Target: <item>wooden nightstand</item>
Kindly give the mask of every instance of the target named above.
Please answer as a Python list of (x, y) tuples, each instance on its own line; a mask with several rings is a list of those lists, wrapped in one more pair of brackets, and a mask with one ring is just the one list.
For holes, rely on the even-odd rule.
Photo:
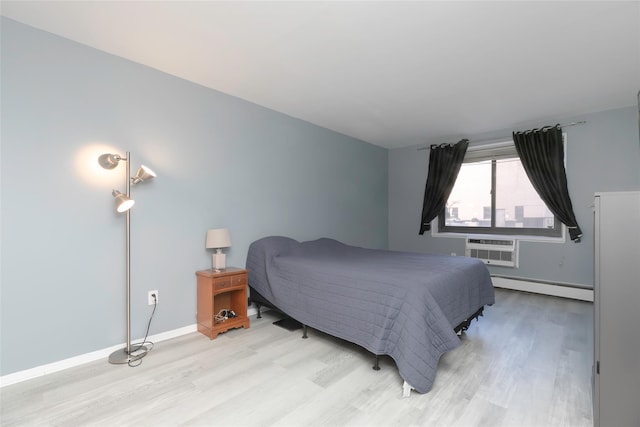
[[(223, 270), (207, 270), (197, 271), (197, 315), (198, 331), (212, 339), (216, 338), (218, 334), (233, 328), (249, 328), (250, 324), (247, 314), (248, 301), (247, 296), (248, 270), (233, 267), (229, 267)], [(237, 317), (219, 321), (215, 320), (215, 315), (222, 310), (232, 310)]]

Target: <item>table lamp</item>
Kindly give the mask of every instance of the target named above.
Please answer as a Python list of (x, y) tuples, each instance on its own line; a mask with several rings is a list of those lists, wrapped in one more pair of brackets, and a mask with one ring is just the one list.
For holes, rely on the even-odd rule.
[(230, 235), (228, 229), (224, 228), (218, 229), (211, 229), (207, 231), (206, 240), (206, 249), (216, 249), (216, 252), (212, 256), (212, 269), (217, 270), (222, 270), (226, 268), (226, 255), (222, 252), (222, 248), (230, 247), (231, 245)]

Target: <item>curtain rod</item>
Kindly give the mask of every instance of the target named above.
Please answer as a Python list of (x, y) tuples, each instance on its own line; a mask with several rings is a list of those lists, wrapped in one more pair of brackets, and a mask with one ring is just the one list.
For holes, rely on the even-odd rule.
[[(470, 143), (476, 143), (510, 138), (513, 136), (511, 135), (507, 135), (509, 136), (498, 137), (487, 139), (470, 141)], [(588, 122), (584, 121), (576, 121), (578, 122), (573, 122), (565, 124), (560, 124), (560, 128), (568, 127), (585, 124)], [(430, 149), (431, 145), (443, 145), (441, 144), (431, 144), (427, 146), (418, 147), (417, 150), (423, 150)], [(545, 126), (541, 128), (551, 128), (555, 126), (553, 126)], [(443, 143), (446, 144), (451, 144), (449, 143)]]

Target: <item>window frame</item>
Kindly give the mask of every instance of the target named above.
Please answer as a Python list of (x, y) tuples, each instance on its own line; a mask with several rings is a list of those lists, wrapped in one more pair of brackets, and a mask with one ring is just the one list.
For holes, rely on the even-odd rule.
[[(532, 228), (495, 227), (496, 216), (495, 211), (496, 196), (495, 192), (496, 184), (496, 160), (517, 157), (517, 153), (513, 140), (502, 139), (485, 144), (469, 147), (466, 154), (463, 163), (469, 163), (492, 160), (491, 165), (492, 170), (491, 177), (491, 193), (492, 227), (445, 226), (446, 205), (433, 222), (432, 227), (432, 235), (438, 237), (462, 237), (482, 235), (489, 236), (501, 236), (516, 237), (522, 240), (560, 242), (566, 242), (566, 228), (554, 213), (554, 229)], [(566, 133), (563, 133), (563, 140), (565, 157), (564, 161), (566, 169)]]

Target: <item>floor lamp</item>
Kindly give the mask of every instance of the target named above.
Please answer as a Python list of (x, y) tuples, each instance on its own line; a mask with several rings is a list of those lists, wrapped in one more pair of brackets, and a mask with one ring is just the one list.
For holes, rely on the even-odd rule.
[(116, 211), (120, 213), (126, 213), (126, 325), (127, 329), (126, 334), (126, 347), (112, 353), (109, 357), (109, 362), (115, 364), (120, 364), (129, 363), (145, 356), (150, 349), (143, 343), (131, 345), (131, 313), (130, 292), (131, 288), (130, 259), (130, 227), (131, 207), (135, 204), (134, 200), (130, 198), (130, 190), (131, 184), (136, 184), (156, 176), (152, 170), (143, 165), (139, 167), (135, 176), (130, 177), (130, 153), (127, 151), (125, 157), (115, 154), (104, 154), (99, 157), (98, 161), (101, 166), (106, 169), (113, 169), (118, 166), (120, 161), (124, 161), (126, 165), (126, 177), (125, 179), (126, 191), (125, 195), (115, 189), (111, 192), (115, 199), (115, 203)]

